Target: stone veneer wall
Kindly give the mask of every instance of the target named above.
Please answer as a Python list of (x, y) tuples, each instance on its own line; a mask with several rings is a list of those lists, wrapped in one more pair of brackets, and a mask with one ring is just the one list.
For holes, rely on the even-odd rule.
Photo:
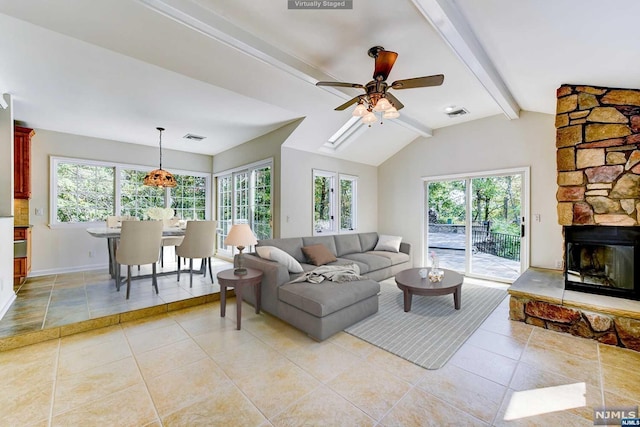
[(613, 345), (640, 351), (640, 320), (633, 319), (613, 314), (605, 314), (528, 298), (510, 295), (510, 311), (509, 315), (511, 320), (520, 321), (536, 326), (587, 338), (595, 339), (605, 344)]
[(562, 225), (585, 225), (589, 224), (606, 225), (633, 226), (640, 224), (640, 90), (607, 88), (588, 86), (564, 85), (557, 90), (556, 140), (557, 150), (557, 202), (558, 222)]

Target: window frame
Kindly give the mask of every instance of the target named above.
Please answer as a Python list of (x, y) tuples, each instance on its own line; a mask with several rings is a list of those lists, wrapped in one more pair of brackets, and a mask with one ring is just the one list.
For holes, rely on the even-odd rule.
[[(312, 169), (312, 233), (314, 236), (339, 234), (357, 233), (357, 186), (358, 176), (354, 175), (318, 169)], [(316, 226), (316, 203), (315, 199), (316, 189), (316, 177), (322, 177), (329, 178), (330, 186), (329, 209), (330, 223), (330, 227), (319, 230)], [(342, 212), (341, 205), (342, 201), (341, 188), (342, 181), (349, 181), (352, 183), (351, 208), (352, 227), (348, 228), (342, 228)]]
[[(230, 229), (232, 225), (240, 223), (249, 223), (253, 231), (254, 229), (256, 195), (255, 190), (255, 171), (266, 168), (270, 168), (270, 202), (269, 207), (271, 214), (271, 231), (269, 239), (273, 237), (273, 220), (274, 168), (274, 163), (273, 158), (268, 158), (263, 160), (220, 172), (213, 175), (216, 181), (216, 194), (217, 216), (219, 220), (218, 228), (220, 229), (218, 235), (217, 250), (220, 255), (231, 257), (237, 252), (237, 248), (224, 245), (225, 235), (221, 226), (222, 221), (229, 221)], [(222, 209), (228, 206), (220, 204), (220, 179), (230, 179), (229, 190), (231, 197), (231, 219), (222, 219)], [(246, 174), (247, 187), (241, 190), (246, 193), (247, 205), (238, 206), (237, 194), (239, 194), (237, 186), (237, 178)], [(247, 214), (247, 218), (238, 218), (238, 212), (241, 208)]]
[[(114, 168), (114, 196), (113, 215), (121, 211), (121, 181), (120, 174), (123, 169), (144, 172), (148, 171), (151, 167), (143, 165), (121, 163), (77, 158), (58, 156), (50, 156), (49, 216), (49, 222), (48, 226), (51, 228), (85, 228), (102, 224), (106, 221), (93, 221), (66, 223), (58, 221), (57, 216), (57, 203), (58, 187), (57, 166), (61, 163), (69, 163), (90, 166)], [(211, 214), (211, 173), (174, 169), (172, 167), (172, 173), (179, 175), (185, 175), (201, 177), (205, 179), (205, 218), (210, 220)], [(164, 203), (164, 207), (171, 207), (171, 188), (165, 188)]]

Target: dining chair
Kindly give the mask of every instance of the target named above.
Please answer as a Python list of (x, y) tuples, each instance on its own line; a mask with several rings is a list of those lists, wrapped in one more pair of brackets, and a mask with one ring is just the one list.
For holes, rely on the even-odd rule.
[(190, 286), (192, 288), (193, 280), (193, 258), (202, 259), (202, 269), (206, 277), (206, 268), (207, 264), (212, 283), (214, 282), (211, 265), (211, 258), (215, 253), (215, 238), (217, 221), (188, 221), (183, 242), (176, 248), (176, 253), (178, 257), (178, 269), (177, 280), (180, 281), (181, 258), (189, 258)]
[(127, 284), (126, 299), (129, 299), (130, 294), (131, 276), (131, 265), (141, 265), (152, 264), (152, 284), (155, 289), (156, 294), (158, 294), (156, 267), (160, 252), (163, 226), (162, 221), (123, 221), (122, 226), (119, 243), (116, 252), (116, 282), (117, 290), (120, 291), (120, 265), (127, 265)]
[[(185, 236), (163, 236), (162, 240), (160, 256), (160, 262), (162, 267), (164, 267), (164, 247), (175, 247), (181, 244)], [(163, 224), (165, 228), (177, 228), (180, 222), (180, 218), (174, 217), (170, 219), (164, 219)]]
[(112, 216), (107, 216), (106, 220), (106, 224), (107, 228), (118, 228), (122, 225), (122, 221), (134, 221), (138, 220), (138, 218), (134, 216), (114, 216), (110, 215)]

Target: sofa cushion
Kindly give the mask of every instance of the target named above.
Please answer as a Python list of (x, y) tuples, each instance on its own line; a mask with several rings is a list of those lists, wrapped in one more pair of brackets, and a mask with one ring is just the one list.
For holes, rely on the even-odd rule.
[(362, 248), (360, 242), (360, 240), (357, 234), (346, 234), (342, 235), (338, 235), (334, 236), (337, 253), (335, 254), (340, 257), (346, 254), (357, 253), (362, 252)]
[(402, 238), (401, 236), (380, 235), (377, 243), (373, 251), (386, 251), (398, 253), (400, 246)]
[(368, 279), (366, 280), (352, 281), (340, 283), (325, 281), (319, 284), (312, 284), (307, 282), (291, 283), (284, 284), (278, 288), (278, 296), (281, 301), (298, 308), (317, 317), (323, 317), (370, 297), (375, 296), (380, 290), (380, 286), (377, 282)]
[(371, 251), (366, 253), (379, 257), (383, 257), (391, 261), (391, 265), (395, 265), (411, 261), (410, 260), (410, 256), (408, 254), (401, 252), (397, 253), (385, 251)]
[(360, 274), (364, 274), (369, 272), (371, 270), (370, 266), (366, 263), (351, 259), (344, 257), (339, 257), (335, 262), (327, 264), (330, 265), (344, 265), (355, 264), (359, 267), (360, 273)]
[(301, 249), (303, 245), (303, 242), (302, 238), (282, 238), (280, 239), (269, 239), (259, 240), (257, 246), (271, 246), (276, 247), (282, 250), (295, 258), (298, 262), (305, 262), (306, 259)]
[(373, 250), (378, 240), (378, 234), (375, 232), (370, 232), (366, 233), (360, 233), (359, 236), (361, 247), (362, 252), (365, 252)]
[(315, 244), (311, 245), (302, 247), (302, 251), (307, 259), (309, 263), (318, 266), (333, 262), (337, 260), (335, 256), (325, 245), (321, 244)]
[(363, 274), (370, 271), (373, 271), (388, 267), (392, 265), (390, 258), (379, 256), (375, 254), (369, 253), (357, 253), (345, 255), (344, 258), (360, 263), (366, 264), (368, 267), (368, 271), (361, 271)]
[(337, 256), (337, 252), (334, 237), (333, 235), (327, 235), (325, 236), (318, 236), (304, 237), (302, 238), (303, 242), (303, 246), (308, 246), (318, 244), (322, 244), (326, 246), (333, 254)]
[(292, 273), (302, 273), (303, 269), (299, 262), (286, 252), (276, 247), (272, 246), (257, 246), (256, 251), (261, 258), (270, 260), (275, 261), (287, 267), (288, 271)]

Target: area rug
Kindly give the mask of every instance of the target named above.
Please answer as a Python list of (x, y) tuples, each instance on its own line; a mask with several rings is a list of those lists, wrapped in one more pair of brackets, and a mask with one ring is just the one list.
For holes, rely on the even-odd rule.
[(403, 307), (403, 293), (397, 287), (393, 278), (381, 282), (381, 293), (379, 297), (379, 312), (344, 330), (346, 332), (427, 369), (439, 369), (446, 363), (506, 296), (507, 292), (503, 289), (482, 286), (468, 283), (464, 283), (462, 287), (461, 310), (454, 310), (453, 295), (433, 296), (413, 296), (411, 312), (405, 313)]

